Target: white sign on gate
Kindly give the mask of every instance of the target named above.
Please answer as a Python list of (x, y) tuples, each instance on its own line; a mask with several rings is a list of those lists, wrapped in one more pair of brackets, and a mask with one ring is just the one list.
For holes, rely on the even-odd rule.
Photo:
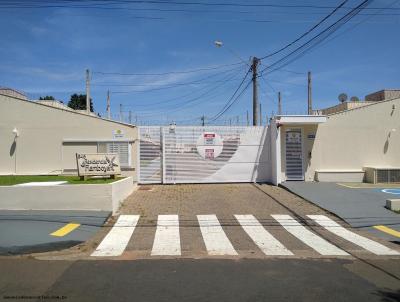
[(200, 135), (200, 136), (197, 141), (197, 151), (202, 158), (207, 159), (213, 160), (214, 159), (220, 155), (223, 149), (223, 140), (217, 133), (213, 132), (205, 132)]

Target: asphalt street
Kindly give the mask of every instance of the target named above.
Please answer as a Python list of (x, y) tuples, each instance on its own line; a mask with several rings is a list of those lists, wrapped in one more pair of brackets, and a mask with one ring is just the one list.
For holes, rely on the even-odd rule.
[[(84, 242), (96, 234), (103, 225), (112, 212), (98, 211), (46, 211), (6, 210), (0, 211), (0, 255), (40, 252), (50, 251), (64, 249)], [(53, 233), (71, 223), (77, 228), (70, 232), (67, 231), (57, 236)]]
[[(400, 301), (400, 281), (383, 271), (361, 261), (337, 260), (324, 261), (283, 259), (265, 260), (254, 259), (230, 260), (211, 260), (183, 259), (177, 260), (97, 261), (75, 261), (0, 260), (2, 271), (0, 275), (0, 298), (7, 302), (20, 296), (19, 301), (130, 301), (134, 302), (159, 301), (276, 301), (363, 301)], [(394, 270), (399, 270), (399, 262), (378, 263)]]

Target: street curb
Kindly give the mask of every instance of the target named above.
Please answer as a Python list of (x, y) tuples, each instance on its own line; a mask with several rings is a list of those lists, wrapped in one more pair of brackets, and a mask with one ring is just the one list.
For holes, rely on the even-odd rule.
[(0, 256), (12, 256), (28, 254), (35, 253), (39, 253), (57, 251), (67, 249), (76, 246), (86, 241), (80, 241), (68, 240), (66, 241), (54, 242), (34, 245), (22, 246), (0, 247)]

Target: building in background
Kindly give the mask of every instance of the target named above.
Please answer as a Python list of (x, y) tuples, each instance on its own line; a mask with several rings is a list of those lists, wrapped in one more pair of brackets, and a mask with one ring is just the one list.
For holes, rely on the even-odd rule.
[[(313, 111), (314, 114), (327, 115), (354, 109), (365, 106), (373, 104), (377, 102), (399, 98), (400, 98), (400, 89), (385, 89), (377, 92), (372, 93), (366, 96), (364, 102), (353, 96), (349, 101), (343, 101), (336, 105), (322, 109), (314, 110)], [(347, 100), (347, 95), (346, 98)]]

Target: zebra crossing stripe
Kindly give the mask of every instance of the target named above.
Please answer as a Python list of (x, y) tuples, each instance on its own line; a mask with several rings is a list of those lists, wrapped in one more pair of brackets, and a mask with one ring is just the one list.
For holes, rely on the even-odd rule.
[(236, 251), (229, 240), (220, 224), (216, 215), (197, 215), (197, 217), (205, 245), (209, 255), (239, 255)]
[(178, 215), (158, 215), (157, 227), (155, 237), (151, 254), (153, 256), (168, 256), (181, 255), (180, 235), (179, 230), (179, 219)]
[(330, 232), (351, 242), (377, 255), (399, 255), (400, 253), (383, 245), (379, 243), (350, 231), (337, 223), (331, 219), (323, 215), (306, 215), (310, 218)]
[(121, 215), (108, 234), (104, 238), (97, 248), (90, 256), (98, 256), (102, 257), (109, 256), (117, 256), (121, 255), (124, 251), (131, 237), (139, 219), (140, 215)]
[(235, 217), (238, 221), (244, 230), (249, 236), (263, 252), (267, 255), (292, 255), (294, 254), (290, 251), (283, 245), (264, 228), (253, 215), (235, 215)]
[(312, 232), (298, 222), (289, 215), (270, 215), (281, 225), (290, 233), (304, 243), (322, 255), (338, 256), (345, 255), (350, 255), (343, 250), (338, 248), (324, 239), (317, 235)]

